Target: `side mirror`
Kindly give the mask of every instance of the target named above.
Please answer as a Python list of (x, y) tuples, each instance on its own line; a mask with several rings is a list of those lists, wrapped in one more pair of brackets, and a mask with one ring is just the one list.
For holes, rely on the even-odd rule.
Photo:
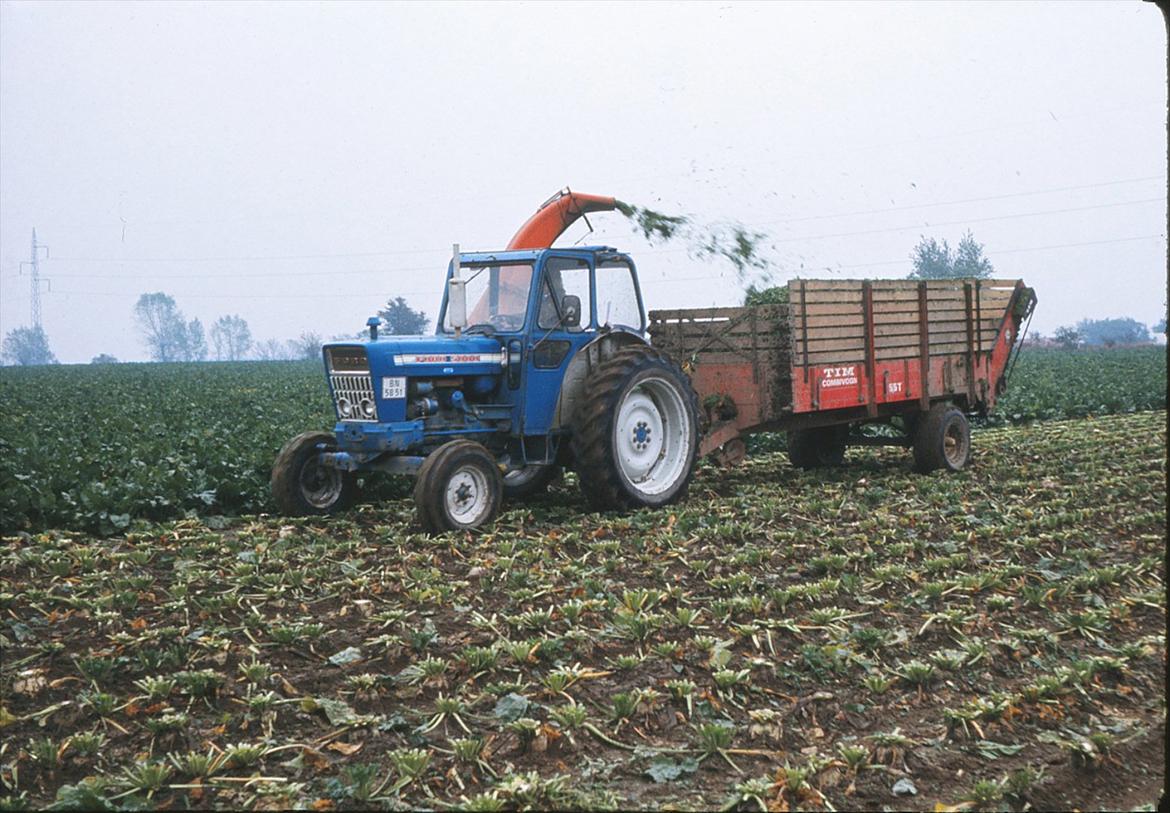
[(581, 322), (581, 301), (579, 296), (568, 294), (562, 298), (561, 304), (562, 322), (565, 327), (579, 327)]

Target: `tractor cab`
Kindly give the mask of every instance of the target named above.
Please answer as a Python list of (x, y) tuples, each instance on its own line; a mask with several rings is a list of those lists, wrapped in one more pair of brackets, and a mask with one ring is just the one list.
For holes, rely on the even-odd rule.
[(621, 331), (641, 336), (645, 329), (645, 318), (633, 260), (608, 246), (584, 248), (461, 254), (457, 271), (453, 260), (436, 330), (439, 335), (459, 342), (474, 335), (496, 337), (507, 364), (497, 397), (515, 405), (519, 435), (533, 440), (528, 445), (540, 446), (549, 432), (564, 428), (555, 413), (566, 368), (579, 351), (604, 332)]

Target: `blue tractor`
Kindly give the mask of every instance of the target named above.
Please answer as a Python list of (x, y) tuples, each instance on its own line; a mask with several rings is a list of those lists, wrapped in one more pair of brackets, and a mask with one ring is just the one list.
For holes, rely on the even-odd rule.
[(329, 514), (349, 506), (356, 496), (358, 478), (377, 472), (415, 475), (414, 497), (420, 524), (431, 532), (476, 528), (494, 519), (504, 497), (521, 498), (544, 490), (566, 467), (575, 470), (587, 502), (596, 510), (665, 505), (685, 495), (700, 445), (697, 398), (685, 371), (646, 340), (646, 319), (634, 264), (628, 255), (607, 246), (548, 248), (453, 254), (435, 336), (378, 336), (378, 319), (371, 319), (369, 341), (329, 343), (322, 350), (337, 421), (333, 432), (305, 432), (286, 443), (275, 461), (270, 485), (278, 509), (289, 515)]

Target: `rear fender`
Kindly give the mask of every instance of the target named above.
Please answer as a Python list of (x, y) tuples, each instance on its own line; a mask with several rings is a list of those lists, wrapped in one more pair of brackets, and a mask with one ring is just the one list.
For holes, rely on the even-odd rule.
[(587, 380), (592, 371), (603, 361), (613, 355), (618, 349), (633, 345), (649, 345), (641, 333), (625, 328), (614, 328), (601, 334), (579, 349), (566, 368), (553, 416), (552, 431), (563, 430), (571, 427), (576, 408), (582, 399)]

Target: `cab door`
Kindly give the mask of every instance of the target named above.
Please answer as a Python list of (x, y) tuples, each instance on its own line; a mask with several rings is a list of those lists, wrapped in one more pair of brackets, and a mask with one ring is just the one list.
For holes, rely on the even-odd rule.
[(545, 436), (549, 432), (566, 367), (577, 351), (589, 341), (595, 333), (596, 323), (591, 283), (592, 261), (583, 256), (552, 254), (546, 255), (541, 271), (536, 299), (536, 314), (526, 340), (525, 355), (525, 390), (521, 432), (526, 436)]

